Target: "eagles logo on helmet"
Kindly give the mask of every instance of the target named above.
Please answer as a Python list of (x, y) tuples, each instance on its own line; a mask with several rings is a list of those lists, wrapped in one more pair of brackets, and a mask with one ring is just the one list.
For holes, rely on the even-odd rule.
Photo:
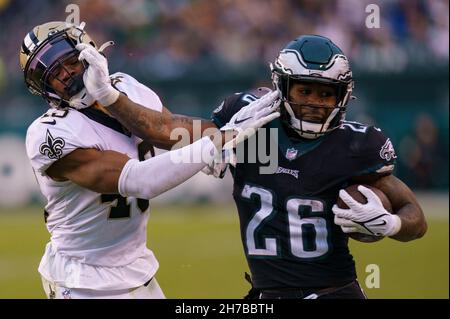
[[(30, 92), (33, 94), (43, 97), (51, 107), (66, 107), (70, 105), (69, 99), (82, 92), (84, 87), (83, 78), (83, 72), (74, 75), (66, 71), (70, 78), (64, 80), (56, 79), (64, 85), (64, 95), (56, 92), (49, 83), (49, 78), (57, 70), (64, 67), (63, 63), (74, 56), (78, 56), (79, 52), (75, 47), (78, 43), (86, 43), (96, 47), (96, 44), (84, 30), (85, 23), (84, 22), (79, 25), (75, 25), (65, 22), (57, 21), (55, 22), (50, 22), (34, 27), (25, 37), (22, 43), (19, 56), (20, 60), (20, 65), (24, 73), (25, 82)], [(83, 64), (83, 68), (87, 67)]]
[[(270, 64), (272, 75), (272, 80), (275, 88), (279, 91), (283, 102), (281, 110), (282, 112), (282, 120), (302, 137), (310, 139), (317, 138), (339, 127), (345, 118), (346, 106), (351, 96), (354, 84), (351, 71), (348, 60), (342, 51), (332, 41), (325, 37), (312, 35), (305, 35), (298, 38), (288, 44), (279, 54), (275, 62)], [(293, 108), (304, 107), (322, 108), (320, 105), (303, 105), (296, 103), (289, 98), (289, 91), (291, 86), (294, 82), (317, 83), (329, 85), (336, 89), (337, 97), (337, 103), (329, 114), (322, 123), (315, 123), (300, 118), (294, 113)]]

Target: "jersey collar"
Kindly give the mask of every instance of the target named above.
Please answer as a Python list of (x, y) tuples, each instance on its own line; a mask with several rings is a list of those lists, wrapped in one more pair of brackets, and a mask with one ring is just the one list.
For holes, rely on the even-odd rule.
[(278, 131), (278, 146), (280, 150), (284, 157), (290, 161), (296, 160), (301, 156), (311, 151), (317, 147), (327, 138), (329, 134), (319, 137), (315, 139), (294, 139), (288, 136), (287, 132), (280, 119), (276, 119), (267, 125), (268, 128), (276, 128)]

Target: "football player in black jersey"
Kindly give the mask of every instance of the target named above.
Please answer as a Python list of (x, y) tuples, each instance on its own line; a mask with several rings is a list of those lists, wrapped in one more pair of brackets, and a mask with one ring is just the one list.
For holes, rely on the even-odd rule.
[[(291, 42), (284, 48), (271, 66), (273, 83), (281, 98), (281, 116), (266, 125), (245, 143), (244, 156), (237, 156), (237, 163), (230, 168), (234, 179), (233, 195), (238, 209), (243, 245), (252, 276), (253, 287), (248, 298), (366, 298), (357, 281), (354, 260), (348, 249), (348, 233), (359, 233), (388, 237), (401, 241), (409, 241), (422, 237), (427, 229), (425, 218), (413, 192), (393, 174), (396, 156), (392, 143), (378, 128), (344, 120), (347, 106), (352, 96), (353, 80), (348, 60), (342, 51), (330, 40), (322, 36), (304, 35)], [(167, 110), (161, 113), (153, 112), (129, 100), (120, 99), (107, 110), (134, 134), (159, 146), (170, 148), (176, 141), (170, 140), (170, 130), (180, 125), (186, 128), (191, 126), (193, 119), (172, 114)], [(251, 121), (252, 115), (237, 117), (235, 113), (272, 90), (260, 88), (229, 96), (213, 113), (212, 121), (217, 127)], [(271, 174), (263, 174), (260, 170), (268, 164), (249, 155), (256, 150), (249, 146), (255, 138), (259, 147), (275, 142), (277, 167)], [(384, 209), (379, 198), (369, 188), (359, 186), (359, 190), (367, 197), (367, 204), (360, 204), (351, 198), (343, 189), (352, 184), (369, 184), (384, 192), (392, 204), (393, 214)], [(339, 196), (350, 209), (339, 209), (335, 204)], [(277, 135), (263, 134), (265, 129), (276, 129)], [(211, 122), (202, 120), (202, 128), (211, 128)]]
[[(356, 232), (380, 236), (387, 236), (402, 241), (409, 241), (423, 236), (427, 227), (423, 213), (412, 191), (392, 174), (394, 167), (396, 155), (390, 139), (384, 136), (379, 128), (345, 120), (346, 109), (353, 90), (353, 80), (348, 60), (341, 50), (327, 38), (307, 35), (299, 37), (284, 48), (271, 66), (273, 83), (282, 98), (281, 117), (268, 124), (265, 128), (278, 128), (278, 169), (272, 174), (261, 174), (261, 162), (252, 163), (248, 161), (250, 148), (238, 159), (235, 167), (230, 167), (235, 182), (233, 194), (239, 213), (242, 238), (248, 263), (252, 274), (253, 288), (249, 297), (264, 298), (361, 298), (365, 297), (357, 282), (354, 262), (348, 248), (348, 238), (346, 234)], [(271, 89), (261, 88), (228, 97), (213, 114), (212, 120), (219, 127), (228, 122), (233, 114)], [(342, 188), (355, 183), (370, 184), (382, 190), (393, 204), (394, 215), (385, 210), (377, 196), (368, 188), (363, 187), (359, 189), (368, 199), (368, 203), (364, 205), (355, 202)], [(345, 210), (338, 208), (335, 204), (339, 194), (351, 209)], [(266, 138), (269, 145), (271, 137), (269, 133), (262, 135), (260, 130), (254, 139)], [(258, 141), (255, 145), (266, 145)]]

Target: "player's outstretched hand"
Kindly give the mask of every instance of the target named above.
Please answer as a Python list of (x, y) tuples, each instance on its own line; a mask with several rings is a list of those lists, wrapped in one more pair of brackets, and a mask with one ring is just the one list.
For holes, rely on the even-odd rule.
[(237, 144), (243, 141), (252, 135), (261, 127), (280, 116), (279, 109), (280, 102), (278, 90), (266, 94), (259, 99), (252, 102), (240, 110), (235, 114), (233, 116), (227, 124), (221, 128), (221, 131), (234, 131), (237, 133), (235, 137), (224, 145), (223, 149), (230, 149), (235, 148)]
[(82, 43), (75, 47), (80, 51), (79, 60), (87, 62), (88, 66), (83, 76), (83, 80), (87, 91), (94, 99), (104, 106), (108, 106), (114, 103), (118, 98), (121, 93), (112, 87), (109, 75), (108, 64), (107, 60), (97, 49), (90, 45)]
[(367, 203), (365, 204), (360, 203), (352, 198), (345, 190), (340, 190), (339, 196), (350, 209), (344, 209), (340, 208), (335, 204), (332, 208), (332, 210), (335, 215), (334, 222), (346, 233), (352, 233), (356, 232), (378, 236), (393, 236), (401, 229), (401, 221), (398, 216), (387, 211), (383, 206), (382, 202), (374, 192), (368, 188), (361, 185), (357, 188), (367, 199)]

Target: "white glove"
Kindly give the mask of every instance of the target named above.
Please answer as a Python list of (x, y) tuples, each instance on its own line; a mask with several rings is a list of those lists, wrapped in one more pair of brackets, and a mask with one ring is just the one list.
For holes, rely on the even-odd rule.
[(113, 88), (111, 84), (111, 80), (109, 76), (108, 64), (106, 58), (92, 46), (87, 44), (81, 43), (75, 47), (80, 51), (79, 58), (80, 61), (85, 61), (89, 64), (83, 76), (83, 80), (87, 91), (92, 97), (95, 100), (104, 106), (108, 106), (114, 103), (118, 99), (120, 92)]
[(362, 204), (353, 199), (345, 190), (340, 190), (339, 196), (347, 205), (350, 209), (341, 209), (335, 204), (332, 208), (332, 210), (335, 215), (334, 222), (341, 227), (344, 233), (352, 233), (356, 232), (378, 236), (392, 236), (398, 233), (401, 227), (401, 220), (398, 216), (387, 211), (383, 206), (381, 201), (377, 195), (370, 189), (361, 185), (357, 188), (367, 199), (367, 204)]
[(87, 91), (84, 87), (80, 92), (71, 97), (68, 103), (72, 107), (78, 110), (86, 108), (94, 104), (95, 100)]
[(263, 126), (269, 122), (280, 116), (280, 114), (277, 110), (280, 104), (279, 95), (278, 90), (268, 93), (244, 107), (235, 114), (233, 116), (227, 124), (221, 128), (221, 131), (237, 131), (237, 135), (230, 141), (224, 145), (223, 149), (230, 149), (235, 148), (237, 144), (243, 141), (247, 138), (256, 133), (257, 129)]

